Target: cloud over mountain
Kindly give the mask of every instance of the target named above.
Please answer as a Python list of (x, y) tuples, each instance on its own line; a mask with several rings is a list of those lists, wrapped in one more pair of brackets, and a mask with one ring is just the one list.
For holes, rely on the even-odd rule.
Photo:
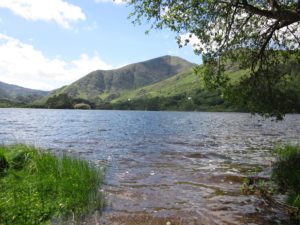
[(29, 88), (46, 90), (50, 90), (72, 82), (94, 70), (101, 69), (105, 70), (114, 68), (111, 65), (103, 61), (98, 55), (90, 56), (84, 52), (80, 56), (73, 60), (67, 61), (58, 57), (52, 58), (45, 56), (43, 52), (37, 49), (32, 45), (0, 33), (0, 81), (8, 83), (15, 84)]

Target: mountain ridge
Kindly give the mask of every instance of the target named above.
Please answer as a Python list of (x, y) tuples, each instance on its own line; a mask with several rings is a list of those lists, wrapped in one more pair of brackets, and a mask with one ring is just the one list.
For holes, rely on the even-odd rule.
[(63, 93), (68, 95), (73, 98), (80, 98), (94, 101), (95, 100), (100, 98), (102, 100), (110, 100), (119, 97), (120, 93), (126, 90), (131, 90), (159, 82), (172, 76), (190, 69), (197, 64), (191, 63), (184, 59), (174, 56), (167, 55), (165, 56), (159, 57), (141, 62), (130, 64), (120, 68), (112, 70), (97, 70), (90, 73), (69, 85), (52, 92), (52, 95), (61, 94)]
[(35, 100), (48, 95), (50, 93), (49, 91), (45, 91), (27, 88), (12, 84), (10, 84), (0, 81), (0, 100), (28, 103)]

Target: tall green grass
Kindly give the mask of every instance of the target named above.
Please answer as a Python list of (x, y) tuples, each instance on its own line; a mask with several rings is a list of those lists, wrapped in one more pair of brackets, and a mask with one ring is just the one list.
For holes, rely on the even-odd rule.
[(49, 224), (55, 220), (60, 220), (65, 221), (71, 218), (79, 218), (94, 210), (100, 210), (103, 205), (103, 197), (100, 190), (104, 175), (103, 170), (92, 165), (88, 162), (83, 160), (74, 158), (66, 155), (56, 156), (48, 152), (38, 150), (32, 147), (21, 145), (7, 146), (0, 146), (0, 224)]
[(288, 204), (297, 208), (298, 208), (297, 214), (296, 216), (300, 224), (300, 146), (287, 145), (277, 148), (278, 158), (277, 162), (274, 165), (272, 176), (278, 185), (282, 192), (288, 193)]

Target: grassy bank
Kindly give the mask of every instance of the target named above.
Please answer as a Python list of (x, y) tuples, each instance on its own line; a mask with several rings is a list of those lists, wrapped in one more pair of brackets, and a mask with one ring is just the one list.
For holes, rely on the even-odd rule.
[[(266, 199), (269, 203), (274, 204), (275, 207), (278, 207), (284, 210), (290, 214), (290, 224), (300, 224), (300, 145), (286, 145), (275, 148), (277, 159), (273, 166), (271, 175), (271, 179), (254, 175), (249, 176), (244, 179), (243, 187), (241, 189), (243, 194), (250, 195), (257, 195)], [(284, 194), (286, 197), (286, 201), (278, 200), (278, 194)]]
[(6, 146), (0, 146), (0, 224), (50, 224), (52, 220), (66, 220), (72, 218), (78, 218), (103, 206), (103, 197), (100, 191), (100, 187), (104, 176), (103, 171), (83, 160), (73, 158), (65, 155), (57, 156), (47, 152), (23, 145)]
[(272, 177), (278, 185), (281, 192), (287, 193), (288, 197), (287, 204), (296, 208), (299, 208), (295, 215), (296, 219), (300, 222), (300, 146), (285, 145), (287, 146), (278, 147), (277, 151), (278, 155), (278, 159), (274, 166)]

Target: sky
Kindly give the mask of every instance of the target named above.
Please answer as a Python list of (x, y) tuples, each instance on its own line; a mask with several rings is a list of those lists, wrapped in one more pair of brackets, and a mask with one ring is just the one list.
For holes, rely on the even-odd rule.
[(106, 70), (119, 68), (125, 65), (167, 55), (178, 56), (197, 64), (201, 63), (201, 57), (194, 54), (191, 46), (179, 48), (175, 39), (175, 34), (167, 30), (151, 30), (149, 34), (145, 34), (145, 30), (149, 30), (150, 24), (133, 25), (128, 18), (129, 13), (132, 12), (132, 8), (118, 0), (0, 0), (0, 81), (33, 89), (52, 90), (69, 84), (95, 70)]

